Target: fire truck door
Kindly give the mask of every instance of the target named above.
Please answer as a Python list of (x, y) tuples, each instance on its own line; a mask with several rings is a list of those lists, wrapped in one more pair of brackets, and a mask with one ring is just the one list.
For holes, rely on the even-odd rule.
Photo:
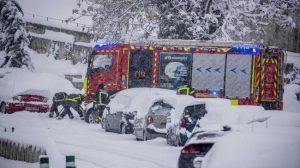
[(200, 54), (193, 54), (193, 60), (192, 81), (192, 87), (196, 89), (202, 90), (209, 89), (224, 89), (224, 77), (225, 71), (224, 73), (225, 67), (225, 54), (216, 54), (202, 53)]
[(250, 98), (251, 86), (251, 79), (252, 69), (251, 71), (252, 63), (252, 55), (238, 54), (228, 54), (227, 57), (226, 75), (225, 84), (225, 96), (229, 97), (230, 98), (246, 98), (246, 97)]
[(152, 64), (152, 58), (153, 52), (148, 50), (133, 50), (130, 52), (129, 63), (129, 71), (128, 88), (143, 87), (151, 87), (151, 78), (152, 68), (151, 70)]

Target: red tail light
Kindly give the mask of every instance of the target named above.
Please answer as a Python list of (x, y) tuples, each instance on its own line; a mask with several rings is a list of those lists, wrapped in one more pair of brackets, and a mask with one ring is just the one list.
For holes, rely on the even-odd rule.
[(181, 128), (185, 128), (185, 120), (183, 118), (180, 122), (179, 127)]
[(148, 116), (147, 119), (147, 125), (149, 125), (153, 123), (153, 119), (152, 116)]
[(192, 145), (187, 145), (189, 146), (185, 146), (181, 151), (181, 153), (186, 153), (193, 154), (198, 153), (200, 152), (196, 149), (198, 148), (196, 148)]

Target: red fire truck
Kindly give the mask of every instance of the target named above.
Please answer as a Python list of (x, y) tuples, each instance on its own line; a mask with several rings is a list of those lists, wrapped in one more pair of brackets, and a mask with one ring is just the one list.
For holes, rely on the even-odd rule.
[(170, 89), (176, 89), (181, 85), (186, 84), (192, 87), (196, 90), (196, 97), (222, 97), (231, 99), (234, 104), (245, 105), (261, 105), (267, 109), (282, 109), (283, 79), (283, 68), (284, 54), (281, 49), (275, 48), (262, 47), (253, 44), (213, 43), (206, 43), (194, 41), (182, 40), (178, 40), (174, 42), (166, 41), (159, 41), (148, 43), (126, 44), (122, 43), (112, 42), (96, 45), (88, 61), (88, 68), (85, 82), (86, 102), (90, 101), (94, 96), (99, 84), (103, 83), (107, 91), (112, 94), (118, 91), (125, 89), (139, 87), (154, 87)]

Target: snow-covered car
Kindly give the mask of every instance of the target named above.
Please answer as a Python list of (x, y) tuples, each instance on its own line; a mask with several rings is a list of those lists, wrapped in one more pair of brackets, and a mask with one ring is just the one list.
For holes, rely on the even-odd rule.
[(44, 112), (44, 113), (49, 111), (49, 106), (48, 101), (50, 97), (50, 92), (47, 90), (40, 90), (30, 89), (32, 90), (27, 90), (19, 93), (12, 97), (12, 98), (7, 100), (3, 100), (0, 105), (0, 109), (2, 113), (13, 113), (19, 111), (23, 111), (40, 112)]
[[(147, 134), (146, 131), (155, 130), (159, 130), (164, 138), (166, 131), (165, 127), (166, 123), (166, 119), (158, 119), (162, 121), (159, 128), (155, 128), (155, 125), (157, 117), (152, 116), (152, 120), (149, 116), (149, 122), (147, 122), (148, 115), (149, 109), (151, 112), (151, 106), (153, 111), (155, 110), (153, 106), (154, 103), (166, 99), (166, 97), (171, 97), (176, 96), (176, 92), (171, 90), (154, 88), (130, 88), (132, 89), (123, 90), (115, 94), (111, 100), (103, 114), (103, 128), (109, 131), (122, 132), (122, 128), (128, 131), (128, 133), (132, 131), (137, 139), (143, 139), (143, 135), (140, 136), (140, 131), (144, 132), (148, 135), (148, 131)], [(153, 138), (149, 136), (145, 139)], [(130, 129), (133, 124), (133, 130)]]
[(133, 132), (133, 125), (131, 120), (135, 119), (134, 118), (134, 113), (126, 113), (120, 112), (114, 113), (110, 113), (108, 109), (108, 112), (103, 119), (102, 124), (106, 132), (114, 132), (124, 134), (132, 134)]
[(178, 168), (198, 168), (205, 167), (205, 157), (210, 150), (217, 141), (224, 135), (225, 135), (225, 131), (229, 131), (230, 127), (225, 126), (222, 130), (213, 130), (207, 131), (203, 130), (195, 131), (190, 137), (187, 142), (182, 149), (178, 160)]
[(145, 116), (139, 117), (136, 118), (134, 122), (134, 136), (135, 134), (137, 140), (142, 140), (144, 141), (153, 139), (158, 137), (162, 137), (165, 138), (166, 134), (166, 129), (167, 117), (170, 115), (174, 108), (173, 106), (166, 102), (166, 98), (161, 98), (161, 99), (154, 102), (149, 109)]
[(183, 146), (186, 142), (187, 140), (190, 136), (198, 121), (199, 120), (207, 113), (206, 106), (205, 102), (201, 101), (190, 96), (180, 95), (182, 96), (177, 96), (176, 101), (172, 103), (175, 108), (174, 112), (167, 118), (167, 125), (166, 123), (167, 130), (166, 139), (168, 144), (175, 146)]

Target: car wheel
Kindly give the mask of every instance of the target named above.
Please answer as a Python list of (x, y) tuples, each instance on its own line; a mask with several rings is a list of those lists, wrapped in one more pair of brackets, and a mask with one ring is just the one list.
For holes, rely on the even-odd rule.
[(148, 140), (147, 135), (147, 134), (144, 130), (143, 135), (143, 141), (147, 141)]
[(85, 117), (85, 121), (88, 123), (99, 123), (97, 116), (96, 111), (95, 112), (93, 108), (92, 108), (88, 110)]
[(180, 140), (178, 136), (176, 136), (175, 145), (176, 146), (180, 146)]
[(120, 133), (122, 134), (126, 134), (126, 128), (125, 124), (121, 124), (120, 129)]
[(6, 104), (7, 103), (2, 102), (0, 106), (0, 112), (5, 114), (6, 112), (5, 108)]

